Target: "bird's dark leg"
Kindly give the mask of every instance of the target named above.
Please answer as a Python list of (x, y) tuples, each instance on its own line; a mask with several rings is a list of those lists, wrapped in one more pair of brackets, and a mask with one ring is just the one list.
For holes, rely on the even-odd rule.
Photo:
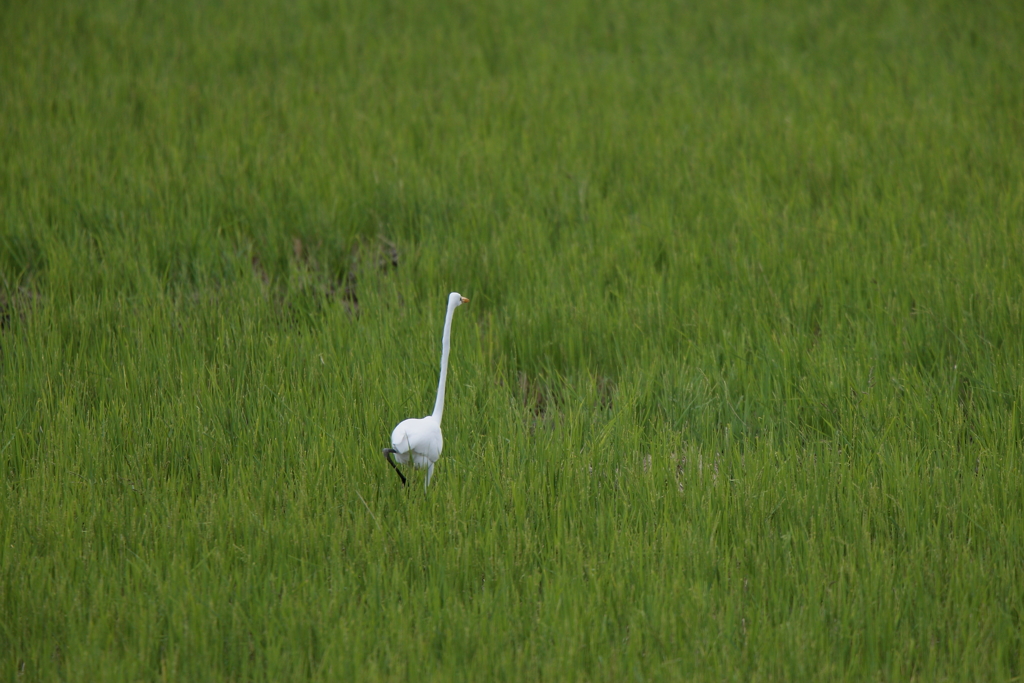
[(393, 448), (387, 448), (382, 450), (388, 462), (396, 472), (401, 479), (403, 485), (407, 485), (406, 478), (397, 466), (397, 465), (392, 458), (392, 453), (398, 453), (398, 451)]

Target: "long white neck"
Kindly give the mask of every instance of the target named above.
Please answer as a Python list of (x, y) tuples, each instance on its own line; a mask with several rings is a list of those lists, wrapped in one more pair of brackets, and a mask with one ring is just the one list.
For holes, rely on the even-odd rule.
[(442, 351), (439, 384), (433, 413), (433, 417), (440, 424), (442, 418), (444, 406), (446, 382), (450, 348), (450, 343), (451, 327), (454, 311), (457, 306), (457, 302), (450, 302), (447, 310), (444, 327), (442, 342)]

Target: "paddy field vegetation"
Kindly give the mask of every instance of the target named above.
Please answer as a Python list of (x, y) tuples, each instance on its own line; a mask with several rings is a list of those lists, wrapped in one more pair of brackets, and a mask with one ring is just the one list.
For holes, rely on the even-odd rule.
[[(1022, 680), (1024, 669), (1024, 17), (1017, 2), (760, 2), (270, 0), (160, 3), (142, 0), (0, 2), (0, 676), (5, 680), (379, 681)], [(445, 300), (452, 290), (472, 299), (455, 314), (441, 457), (427, 492), (417, 471), (405, 489), (380, 455), (396, 422), (429, 413), (434, 402)]]

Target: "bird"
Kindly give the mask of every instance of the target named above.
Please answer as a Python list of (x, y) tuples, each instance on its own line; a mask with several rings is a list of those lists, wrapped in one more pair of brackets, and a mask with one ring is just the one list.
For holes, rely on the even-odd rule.
[(399, 464), (407, 464), (411, 459), (415, 468), (426, 468), (425, 492), (429, 485), (435, 464), (441, 455), (443, 444), (441, 422), (444, 408), (446, 381), (450, 350), (451, 327), (454, 311), (462, 304), (469, 303), (469, 299), (456, 292), (451, 292), (448, 297), (447, 309), (443, 331), (440, 375), (436, 399), (433, 413), (422, 418), (411, 418), (398, 423), (391, 435), (391, 447), (383, 449), (384, 456), (401, 478), (403, 485), (406, 485), (406, 479), (391, 456), (394, 455)]

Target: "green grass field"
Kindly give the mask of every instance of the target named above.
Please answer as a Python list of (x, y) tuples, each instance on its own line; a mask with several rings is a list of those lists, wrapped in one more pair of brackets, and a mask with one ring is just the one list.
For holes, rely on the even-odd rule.
[[(357, 681), (1023, 680), (1024, 662), (1024, 16), (1017, 2), (555, 2), (332, 0), (155, 3), (139, 0), (0, 2), (0, 675), (1, 680)], [(442, 455), (427, 493), (419, 470), (404, 490), (380, 454), (395, 423), (433, 409), (446, 295), (455, 289), (473, 300), (455, 314)]]

